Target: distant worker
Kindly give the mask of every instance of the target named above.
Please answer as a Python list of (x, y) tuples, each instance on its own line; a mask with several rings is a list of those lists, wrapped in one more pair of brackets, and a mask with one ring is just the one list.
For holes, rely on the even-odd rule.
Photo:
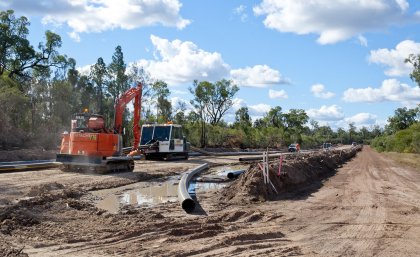
[(300, 152), (300, 144), (297, 143), (296, 146), (296, 151), (299, 152)]

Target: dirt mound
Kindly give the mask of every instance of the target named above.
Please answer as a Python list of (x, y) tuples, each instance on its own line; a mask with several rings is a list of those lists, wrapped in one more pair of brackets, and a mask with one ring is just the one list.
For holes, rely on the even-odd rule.
[(0, 209), (0, 232), (4, 234), (9, 234), (14, 230), (21, 227), (28, 227), (41, 223), (43, 216), (43, 211), (53, 206), (53, 202), (62, 201), (62, 205), (76, 209), (82, 209), (91, 208), (91, 206), (75, 200), (73, 198), (79, 198), (84, 192), (78, 190), (65, 188), (62, 184), (56, 183), (54, 182), (32, 187), (28, 193), (26, 198), (21, 199), (20, 201), (13, 205)]
[(257, 162), (251, 165), (247, 172), (240, 176), (238, 180), (222, 190), (221, 197), (224, 201), (237, 202), (237, 203), (257, 201), (274, 200), (278, 198), (281, 193), (292, 189), (304, 184), (318, 183), (323, 176), (336, 170), (339, 166), (355, 156), (357, 152), (361, 150), (361, 147), (347, 149), (305, 154), (285, 155), (283, 161), (281, 169), (281, 176), (278, 175), (279, 169), (279, 159), (269, 161), (269, 177), (272, 184), (265, 184), (263, 174)]

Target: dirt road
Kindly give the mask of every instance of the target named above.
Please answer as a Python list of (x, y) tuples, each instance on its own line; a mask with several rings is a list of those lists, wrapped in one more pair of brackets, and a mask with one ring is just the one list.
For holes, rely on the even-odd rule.
[[(91, 190), (117, 186), (143, 180), (162, 179), (166, 176), (180, 173), (203, 161), (225, 165), (236, 162), (236, 158), (193, 158), (189, 162), (163, 163), (154, 163), (142, 171), (114, 176), (102, 176), (67, 174), (52, 170), (24, 173), (0, 174), (1, 198), (0, 220), (2, 220), (0, 232), (0, 250), (11, 255), (49, 256), (233, 256), (417, 256), (420, 252), (420, 172), (400, 167), (365, 146), (363, 151), (328, 178), (321, 181), (314, 181), (313, 185), (285, 193), (277, 201), (232, 203), (221, 199), (219, 190), (197, 195), (198, 210), (192, 214), (186, 214), (177, 203), (164, 203), (151, 208), (136, 209), (128, 207), (116, 214), (110, 214), (98, 209), (92, 203)], [(170, 166), (170, 173), (165, 173)]]

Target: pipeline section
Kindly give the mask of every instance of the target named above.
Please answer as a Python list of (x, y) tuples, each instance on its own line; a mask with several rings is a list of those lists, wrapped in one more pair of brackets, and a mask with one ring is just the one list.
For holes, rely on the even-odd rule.
[(181, 204), (181, 207), (188, 213), (190, 213), (194, 211), (196, 203), (195, 202), (191, 197), (188, 192), (188, 186), (191, 179), (197, 174), (206, 169), (208, 169), (208, 164), (206, 163), (199, 166), (184, 173), (181, 177), (178, 188), (178, 198)]
[(227, 173), (227, 178), (231, 179), (231, 180), (236, 178), (240, 176), (240, 175), (246, 171), (247, 170), (242, 169), (242, 170), (231, 171)]
[[(281, 156), (288, 155), (295, 155), (301, 153), (311, 153), (319, 151), (320, 150), (302, 150), (298, 153), (299, 152), (286, 152), (280, 153), (270, 154), (270, 151), (268, 158), (271, 159), (277, 158)], [(242, 157), (239, 158), (239, 161), (243, 162), (250, 161), (254, 161), (263, 160), (263, 156), (262, 155), (260, 156)]]
[(41, 169), (58, 167), (61, 164), (52, 160), (39, 160), (37, 161), (26, 161), (6, 162), (0, 162), (0, 172), (6, 172), (23, 171)]
[[(191, 146), (190, 148), (192, 151), (200, 153), (204, 155), (211, 156), (229, 156), (246, 155), (260, 155), (264, 152), (211, 152), (198, 148)], [(272, 154), (277, 153), (281, 153), (285, 151), (271, 151), (268, 153)]]

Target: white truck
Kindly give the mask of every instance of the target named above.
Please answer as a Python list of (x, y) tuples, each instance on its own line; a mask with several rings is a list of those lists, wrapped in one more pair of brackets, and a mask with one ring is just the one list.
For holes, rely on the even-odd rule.
[(143, 125), (141, 130), (140, 149), (144, 155), (146, 159), (161, 159), (168, 160), (174, 157), (181, 157), (188, 160), (188, 155), (190, 144), (183, 135), (182, 126), (177, 124), (168, 123), (164, 124), (154, 124), (147, 124)]

